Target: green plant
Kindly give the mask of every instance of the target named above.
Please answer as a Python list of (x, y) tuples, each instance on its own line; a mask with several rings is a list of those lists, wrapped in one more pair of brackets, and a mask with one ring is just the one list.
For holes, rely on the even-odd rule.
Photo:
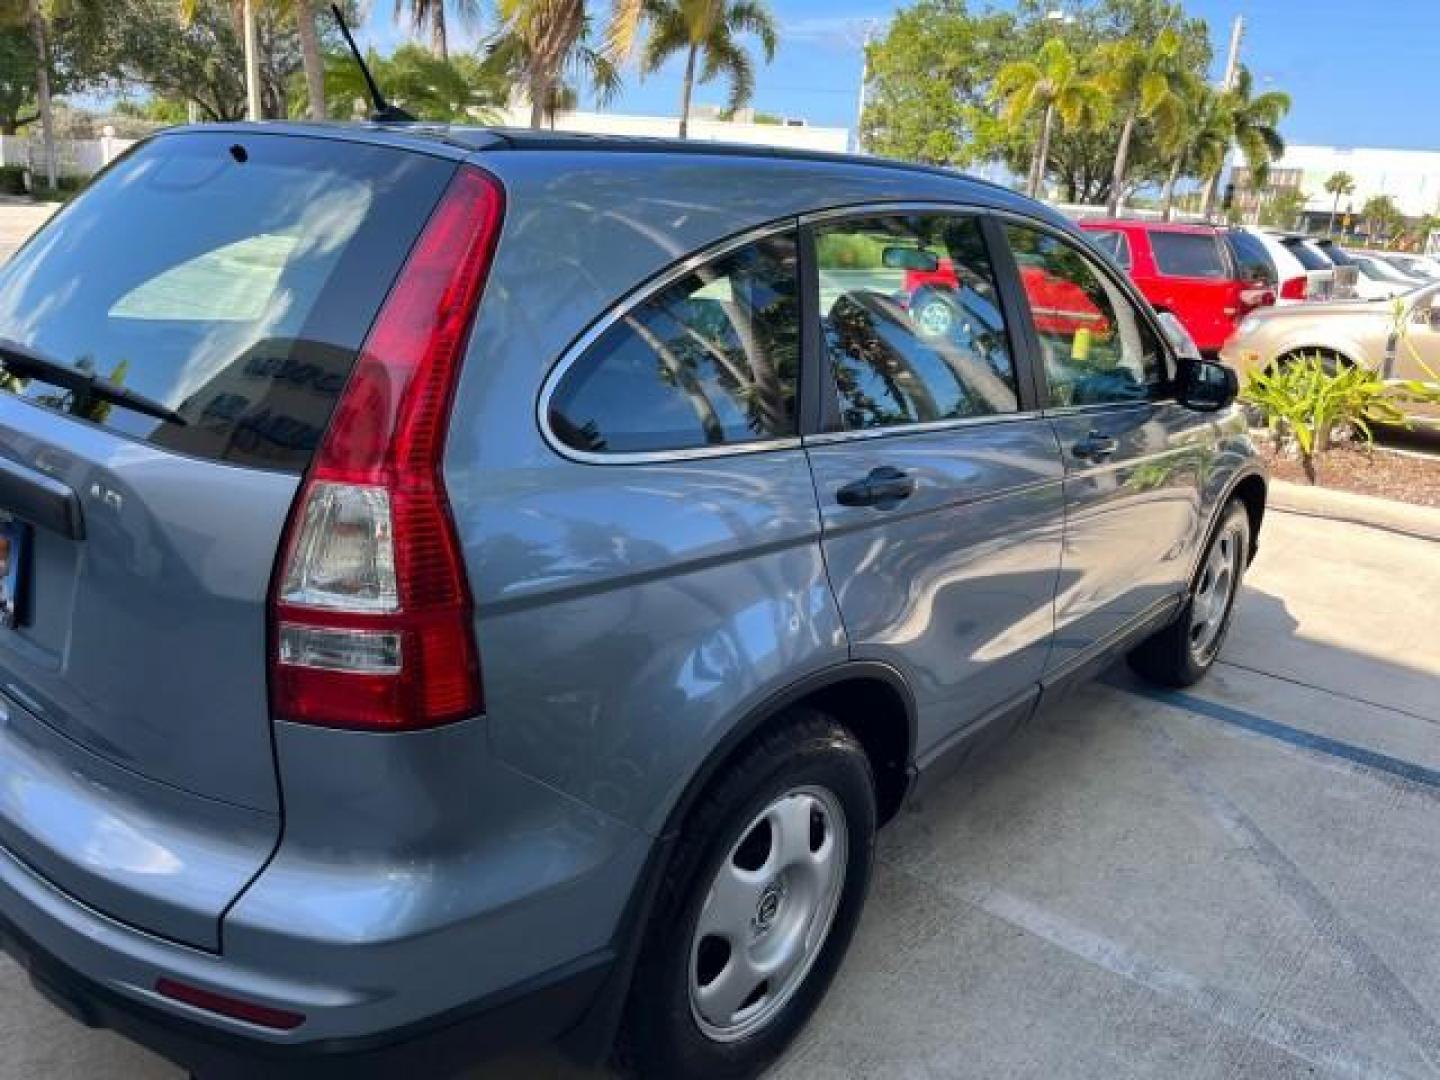
[(16, 195), (22, 195), (26, 193), (25, 176), (25, 169), (21, 166), (13, 165), (0, 166), (0, 193)]
[(1316, 457), (1329, 449), (1335, 432), (1347, 429), (1368, 445), (1373, 442), (1372, 422), (1405, 424), (1404, 414), (1395, 406), (1393, 389), (1375, 372), (1361, 366), (1341, 365), (1319, 355), (1307, 355), (1248, 375), (1241, 397), (1260, 411), (1274, 439), (1276, 451), (1293, 442), (1309, 483), (1317, 483)]

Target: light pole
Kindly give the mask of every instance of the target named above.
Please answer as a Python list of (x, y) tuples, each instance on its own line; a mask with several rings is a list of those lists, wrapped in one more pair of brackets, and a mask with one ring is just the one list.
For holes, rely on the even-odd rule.
[(868, 47), (873, 38), (877, 25), (876, 20), (868, 20), (863, 23), (863, 34), (861, 43), (862, 63), (860, 75), (853, 141), (853, 151), (858, 154), (864, 152), (862, 132), (863, 115), (866, 107), (869, 70), (868, 61)]
[(262, 119), (262, 108), (260, 84), (258, 27), (255, 19), (254, 0), (244, 0), (242, 11), (248, 120), (255, 121)]

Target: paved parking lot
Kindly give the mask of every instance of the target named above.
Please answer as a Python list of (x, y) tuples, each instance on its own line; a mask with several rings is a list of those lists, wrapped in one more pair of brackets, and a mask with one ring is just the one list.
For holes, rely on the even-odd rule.
[[(1192, 694), (1155, 695), (1119, 670), (1034, 726), (882, 834), (878, 877), (853, 951), (820, 1014), (775, 1075), (781, 1078), (1367, 1076), (1440, 1076), (1440, 635), (1440, 551), (1435, 544), (1366, 528), (1273, 513), (1222, 666)], [(107, 1034), (84, 1031), (36, 996), (11, 964), (0, 963), (0, 1078), (155, 1078), (179, 1075), (163, 1063)], [(476, 1078), (580, 1077), (550, 1055), (535, 1053), (476, 1072)]]

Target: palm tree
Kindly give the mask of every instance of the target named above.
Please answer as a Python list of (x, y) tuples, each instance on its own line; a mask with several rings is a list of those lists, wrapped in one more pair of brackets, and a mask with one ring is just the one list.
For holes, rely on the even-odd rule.
[(541, 128), (556, 99), (557, 88), (566, 83), (574, 85), (589, 84), (601, 105), (612, 99), (622, 84), (618, 67), (608, 54), (590, 44), (591, 21), (585, 10), (584, 0), (499, 0), (500, 30), (488, 45), (485, 66), (489, 72), (506, 75), (524, 86), (531, 105), (530, 126)]
[(48, 184), (53, 189), (57, 184), (54, 121), (51, 81), (51, 27), (47, 5), (40, 0), (0, 0), (0, 23), (24, 28), (29, 34), (36, 58), (35, 83), (37, 109)]
[(1229, 147), (1230, 123), (1221, 101), (1221, 94), (1199, 79), (1190, 76), (1181, 95), (1182, 103), (1179, 118), (1167, 137), (1160, 141), (1160, 150), (1171, 157), (1171, 167), (1162, 191), (1162, 218), (1168, 222), (1172, 216), (1177, 184), (1182, 175), (1209, 176), (1222, 166)]
[[(316, 0), (250, 0), (250, 9), (247, 13), (244, 0), (230, 0), (230, 6), (237, 33), (243, 39), (246, 33), (245, 22), (247, 18), (256, 18), (260, 10), (265, 9), (280, 17), (294, 19), (300, 43), (302, 63), (306, 86), (309, 115), (311, 119), (324, 120), (328, 114), (326, 100), (324, 59), (319, 42), (319, 33), (316, 18)], [(182, 18), (188, 23), (194, 20), (202, 0), (180, 0), (179, 7)]]
[(1328, 234), (1333, 234), (1340, 200), (1343, 196), (1348, 196), (1354, 193), (1356, 186), (1355, 180), (1349, 173), (1342, 171), (1337, 171), (1328, 178), (1324, 185), (1324, 190), (1334, 195), (1334, 200), (1327, 230)]
[(287, 0), (287, 5), (296, 22), (307, 92), (309, 115), (312, 120), (323, 120), (327, 118), (324, 59), (320, 48), (314, 0)]
[(1097, 81), (1125, 115), (1115, 160), (1107, 211), (1112, 217), (1117, 213), (1122, 199), (1132, 139), (1137, 125), (1142, 119), (1150, 121), (1162, 143), (1173, 137), (1176, 125), (1180, 122), (1183, 105), (1180, 88), (1186, 74), (1180, 64), (1181, 38), (1173, 29), (1165, 28), (1151, 44), (1133, 38), (1120, 40), (1102, 48), (1097, 65), (1104, 73)]
[[(1239, 147), (1246, 159), (1253, 187), (1258, 191), (1266, 180), (1270, 163), (1284, 155), (1285, 143), (1278, 131), (1278, 125), (1290, 109), (1291, 98), (1283, 92), (1273, 91), (1253, 96), (1253, 76), (1243, 65), (1238, 71), (1234, 86), (1223, 92), (1222, 97), (1230, 131), (1230, 142)], [(1223, 169), (1223, 164), (1209, 176), (1201, 211), (1210, 214)]]
[(1057, 116), (1068, 127), (1083, 130), (1097, 129), (1108, 116), (1108, 103), (1103, 90), (1082, 73), (1078, 61), (1061, 39), (1048, 40), (1037, 53), (1035, 61), (1018, 61), (1006, 64), (997, 74), (992, 95), (1002, 103), (1004, 119), (1017, 127), (1037, 112), (1042, 113), (1041, 133), (1033, 155), (1027, 182), (1027, 194), (1037, 197), (1044, 180), (1049, 149)]
[(760, 0), (646, 0), (644, 11), (650, 30), (643, 52), (640, 70), (647, 75), (659, 69), (671, 56), (683, 52), (686, 57), (680, 104), (679, 138), (687, 138), (692, 92), (697, 79), (697, 60), (704, 62), (698, 73), (698, 82), (705, 83), (720, 75), (728, 77), (731, 86), (729, 109), (741, 108), (754, 94), (754, 66), (745, 49), (736, 39), (739, 34), (750, 33), (759, 38), (766, 62), (773, 60), (779, 34), (773, 16)]
[[(409, 21), (416, 30), (429, 29), (431, 36), (431, 50), (437, 58), (445, 60), (449, 59), (446, 6), (447, 0), (395, 0), (395, 15), (397, 19), (408, 15)], [(479, 15), (479, 0), (448, 0), (457, 15), (463, 19), (475, 18)]]

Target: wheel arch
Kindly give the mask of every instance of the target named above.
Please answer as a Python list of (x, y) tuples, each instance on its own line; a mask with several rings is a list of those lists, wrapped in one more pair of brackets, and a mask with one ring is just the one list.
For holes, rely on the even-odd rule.
[(1268, 500), (1268, 476), (1261, 466), (1253, 465), (1237, 471), (1230, 479), (1215, 502), (1215, 507), (1207, 523), (1202, 543), (1198, 546), (1187, 587), (1193, 589), (1196, 577), (1200, 572), (1206, 552), (1220, 524), (1226, 507), (1237, 498), (1245, 508), (1250, 525), (1251, 541), (1248, 556), (1249, 562), (1253, 561), (1259, 545), (1259, 538)]
[(903, 675), (894, 666), (878, 661), (854, 660), (821, 669), (766, 696), (764, 701), (748, 710), (712, 750), (694, 772), (668, 812), (662, 836), (670, 836), (677, 832), (695, 801), (728, 761), (734, 759), (766, 726), (797, 706), (808, 705), (827, 713), (852, 732), (865, 750), (875, 774), (880, 823), (890, 820), (899, 809), (909, 785), (916, 739), (916, 708), (913, 694)]
[(917, 717), (914, 696), (904, 676), (895, 668), (880, 661), (857, 660), (826, 667), (774, 692), (744, 714), (693, 773), (671, 807), (636, 885), (612, 948), (616, 959), (603, 987), (581, 1021), (558, 1042), (567, 1055), (585, 1064), (598, 1064), (606, 1060), (620, 1026), (645, 932), (679, 832), (690, 810), (712, 781), (770, 724), (798, 705), (810, 705), (831, 715), (853, 733), (864, 748), (876, 778), (879, 821), (882, 825), (899, 811), (913, 781)]

